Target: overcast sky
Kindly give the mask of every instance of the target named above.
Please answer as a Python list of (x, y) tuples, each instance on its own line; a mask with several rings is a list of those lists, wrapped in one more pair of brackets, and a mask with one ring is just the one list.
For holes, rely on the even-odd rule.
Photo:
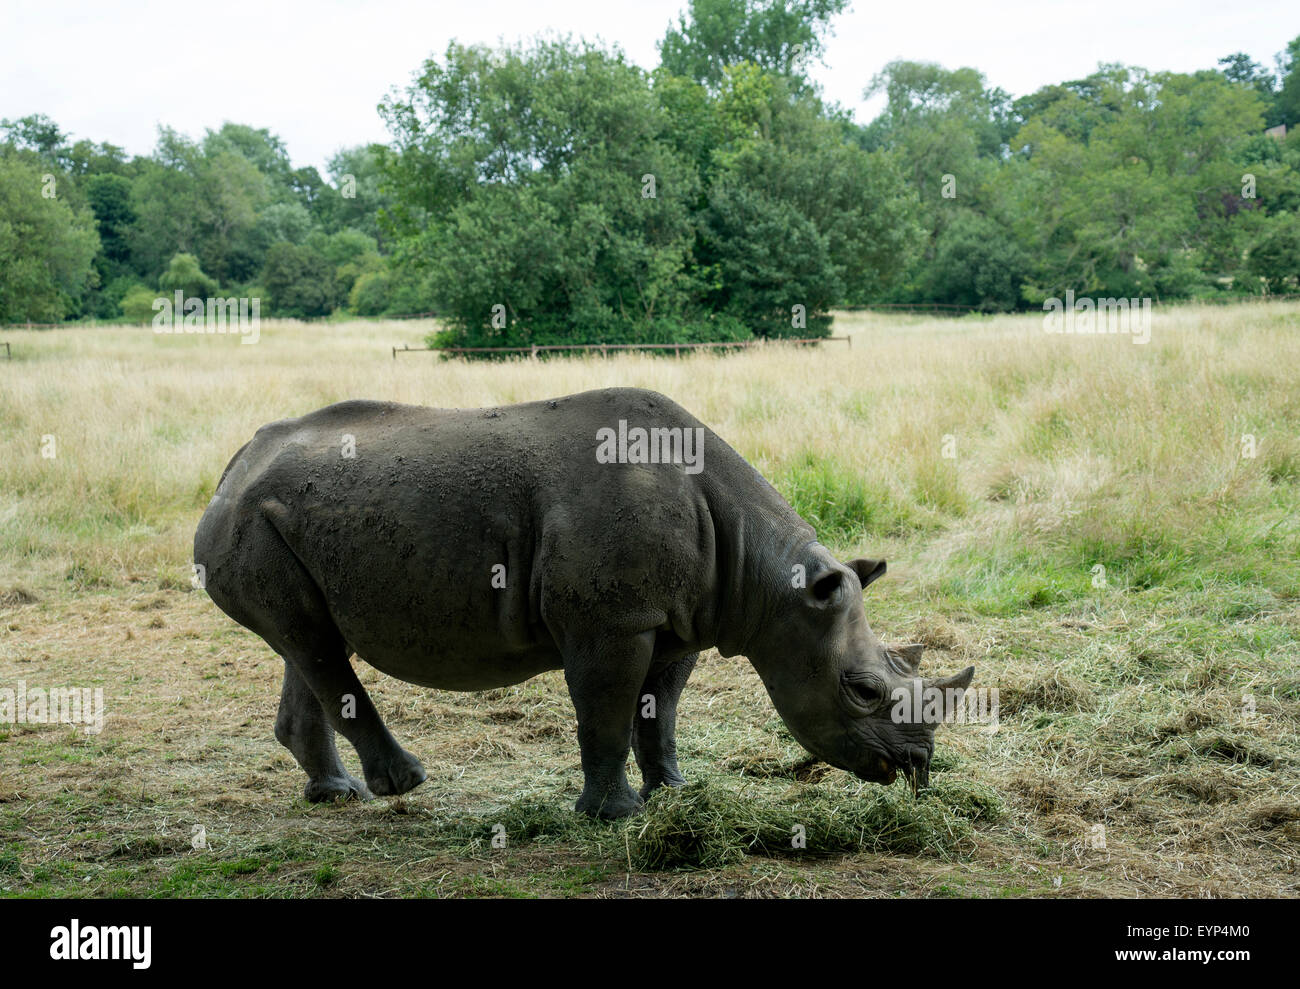
[[(295, 164), (320, 167), (340, 147), (388, 139), (375, 105), (390, 88), (406, 85), (424, 58), (443, 51), (449, 40), (493, 44), (554, 30), (620, 45), (632, 60), (649, 69), (657, 63), (656, 43), (687, 0), (461, 0), (426, 2), (395, 0), (228, 0), (222, 3), (0, 0), (0, 118), (44, 112), (75, 137), (116, 143), (135, 155), (151, 152), (159, 123), (196, 137), (227, 120), (268, 128), (284, 139)], [(1219, 57), (1240, 50), (1269, 66), (1288, 40), (1300, 33), (1300, 5), (1294, 0), (1097, 0), (1093, 2), (932, 0), (857, 2), (836, 20), (824, 62), (811, 73), (829, 98), (854, 109), (858, 120), (869, 120), (880, 102), (863, 100), (863, 89), (887, 62), (897, 59), (935, 61), (950, 68), (971, 65), (1014, 96), (1091, 72), (1099, 61), (1117, 61), (1157, 70), (1189, 71), (1214, 67)]]

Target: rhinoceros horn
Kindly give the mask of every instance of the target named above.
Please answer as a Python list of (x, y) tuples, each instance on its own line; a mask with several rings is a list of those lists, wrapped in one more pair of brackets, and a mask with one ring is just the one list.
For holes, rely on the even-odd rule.
[(971, 684), (975, 670), (973, 665), (958, 673), (945, 678), (931, 679), (923, 679), (922, 683), (925, 690), (925, 696), (930, 696), (929, 691), (932, 688), (942, 691), (944, 718), (947, 719), (955, 710), (966, 690)]

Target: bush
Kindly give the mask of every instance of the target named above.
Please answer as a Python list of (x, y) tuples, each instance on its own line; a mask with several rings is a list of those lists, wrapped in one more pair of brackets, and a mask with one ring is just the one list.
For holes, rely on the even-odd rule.
[(1280, 214), (1271, 218), (1266, 233), (1257, 245), (1251, 249), (1247, 264), (1247, 270), (1256, 277), (1262, 279), (1268, 292), (1277, 293), (1285, 291), (1288, 285), (1295, 285), (1300, 278), (1300, 218), (1293, 214)]
[(986, 216), (965, 211), (957, 216), (939, 235), (933, 261), (927, 265), (927, 279), (923, 293), (926, 301), (966, 306), (984, 311), (1008, 311), (1016, 308), (1020, 302), (1019, 276), (1028, 267), (1026, 257), (1002, 226)]
[(335, 270), (327, 258), (311, 247), (282, 242), (273, 245), (268, 254), (261, 281), (269, 296), (268, 307), (275, 315), (302, 318), (327, 316), (340, 301)]
[(123, 317), (132, 321), (141, 322), (150, 322), (155, 314), (153, 304), (158, 295), (157, 291), (148, 288), (142, 285), (134, 285), (123, 296), (120, 305)]
[(611, 344), (660, 344), (752, 341), (754, 335), (746, 324), (733, 315), (698, 315), (694, 318), (667, 317), (639, 322), (593, 322), (573, 331), (561, 320), (546, 322), (534, 329), (508, 325), (498, 330), (473, 327), (436, 331), (426, 337), (426, 345), (434, 347), (519, 347), (556, 345)]
[(186, 298), (205, 298), (216, 295), (219, 289), (217, 281), (202, 272), (197, 258), (193, 255), (185, 253), (177, 253), (171, 260), (159, 279), (159, 289), (166, 294), (181, 290)]

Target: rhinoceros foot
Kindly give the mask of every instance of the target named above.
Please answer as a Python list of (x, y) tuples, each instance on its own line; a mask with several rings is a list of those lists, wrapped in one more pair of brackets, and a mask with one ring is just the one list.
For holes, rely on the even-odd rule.
[(645, 781), (638, 794), (644, 802), (653, 792), (661, 787), (679, 787), (685, 785), (685, 779), (677, 772), (663, 774), (659, 779)]
[(384, 763), (378, 766), (367, 766), (365, 775), (370, 791), (378, 797), (396, 796), (408, 792), (427, 780), (427, 773), (419, 760), (408, 752), (399, 749)]
[(343, 777), (334, 777), (308, 780), (305, 790), (305, 797), (309, 802), (316, 803), (352, 800), (370, 801), (374, 799), (374, 795), (364, 783), (349, 774)]
[(575, 807), (575, 811), (606, 820), (612, 820), (630, 816), (641, 812), (644, 808), (644, 802), (639, 795), (624, 783), (621, 793), (617, 790), (607, 791), (597, 791), (590, 788), (585, 788)]

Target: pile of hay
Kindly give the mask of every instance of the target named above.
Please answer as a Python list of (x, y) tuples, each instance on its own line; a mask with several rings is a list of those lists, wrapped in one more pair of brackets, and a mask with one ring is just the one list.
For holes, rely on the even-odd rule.
[(1002, 801), (989, 787), (971, 781), (941, 778), (916, 798), (906, 786), (868, 787), (858, 792), (829, 784), (799, 785), (778, 793), (763, 787), (754, 795), (734, 791), (721, 779), (708, 778), (682, 787), (660, 789), (649, 800), (643, 814), (609, 824), (575, 814), (569, 802), (552, 799), (522, 799), (490, 814), (445, 822), (438, 837), (471, 853), (489, 850), (494, 832), (504, 834), (512, 847), (521, 842), (566, 842), (645, 871), (679, 868), (711, 868), (737, 863), (747, 855), (820, 857), (861, 851), (953, 857), (970, 844), (973, 821), (998, 821), (1006, 814)]
[(779, 801), (747, 798), (707, 779), (675, 789), (658, 791), (650, 800), (644, 815), (624, 823), (625, 852), (633, 869), (652, 870), (684, 867), (709, 868), (736, 863), (748, 855), (799, 855), (816, 856), (863, 851), (954, 856), (973, 834), (972, 819), (996, 820), (1004, 814), (1001, 802), (992, 790), (972, 782), (940, 781), (915, 800), (905, 787), (871, 788), (855, 796), (829, 787), (803, 787), (793, 799)]

